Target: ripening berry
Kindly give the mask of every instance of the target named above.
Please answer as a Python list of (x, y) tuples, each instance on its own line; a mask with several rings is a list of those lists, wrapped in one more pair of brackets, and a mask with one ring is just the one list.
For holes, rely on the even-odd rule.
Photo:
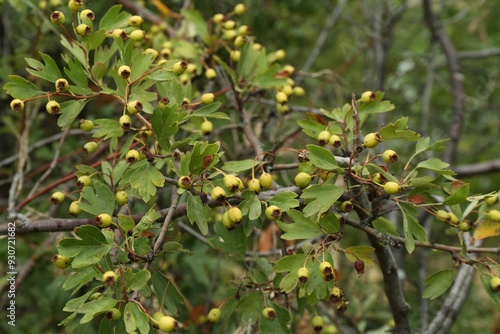
[(104, 284), (109, 286), (115, 284), (117, 280), (117, 274), (113, 271), (108, 271), (104, 273), (102, 277), (102, 282), (103, 280)]
[(65, 198), (65, 194), (61, 192), (57, 191), (52, 194), (50, 200), (53, 205), (56, 205), (61, 203)]
[(397, 182), (389, 181), (390, 182), (386, 182), (383, 186), (384, 191), (388, 194), (396, 194), (400, 192), (401, 191), (401, 187)]
[(304, 267), (300, 267), (297, 271), (297, 275), (300, 282), (303, 283), (307, 282), (308, 279), (310, 275), (310, 272), (308, 268)]
[(454, 226), (457, 226), (458, 225), (460, 221), (456, 215), (452, 212), (450, 212), (449, 215), (450, 217), (448, 223)]
[(228, 211), (228, 216), (230, 220), (233, 224), (237, 224), (242, 221), (242, 214), (241, 210), (237, 207), (231, 207)]
[(247, 37), (244, 35), (240, 35), (235, 38), (234, 43), (235, 47), (240, 48), (247, 42)]
[(119, 123), (123, 130), (129, 130), (131, 126), (131, 120), (130, 116), (126, 115), (122, 115), (119, 120)]
[(102, 228), (105, 228), (110, 226), (112, 222), (112, 217), (108, 214), (103, 213), (103, 214), (98, 215), (95, 219), (97, 225)]
[(57, 254), (52, 257), (52, 261), (57, 268), (63, 269), (67, 268), (70, 264), (71, 263), (71, 259), (68, 257)]
[(123, 191), (117, 191), (115, 195), (115, 199), (118, 205), (123, 205), (127, 204), (129, 200), (126, 192), (122, 190)]
[(435, 218), (441, 221), (448, 222), (450, 219), (450, 213), (444, 210), (440, 209), (435, 212)]
[(272, 186), (273, 179), (271, 174), (265, 172), (263, 173), (262, 173), (259, 179), (261, 187), (264, 188), (271, 188)]
[(324, 130), (320, 132), (319, 133), (317, 137), (317, 142), (318, 140), (319, 145), (323, 146), (327, 144), (325, 143), (328, 143), (331, 136), (331, 134), (329, 131), (325, 130)]
[(260, 192), (261, 187), (259, 179), (255, 178), (251, 178), (247, 183), (247, 187), (248, 189), (257, 193)]
[(223, 179), (223, 182), (224, 186), (232, 192), (233, 192), (239, 189), (239, 178), (234, 175), (230, 174), (226, 174)]
[(273, 320), (276, 318), (276, 311), (271, 307), (267, 307), (262, 311), (262, 315), (266, 318), (272, 321)]
[(244, 36), (249, 35), (250, 31), (250, 28), (246, 25), (241, 25), (237, 30), (238, 35)]
[(493, 291), (500, 292), (500, 277), (495, 277), (497, 276), (493, 277), (492, 277), (490, 281), (490, 286)]
[(134, 163), (139, 160), (140, 156), (139, 152), (136, 150), (132, 150), (134, 149), (127, 151), (126, 158), (127, 162), (132, 163)]
[(229, 214), (226, 210), (222, 216), (222, 222), (224, 226), (225, 226), (227, 230), (231, 230), (235, 228), (236, 224), (237, 223), (232, 222), (229, 217)]
[(115, 39), (119, 39), (119, 38), (125, 41), (128, 37), (127, 33), (122, 29), (116, 28), (118, 29), (114, 29), (112, 33), (112, 37)]
[(341, 209), (342, 211), (347, 213), (352, 211), (354, 207), (351, 201), (343, 201), (341, 205)]
[(140, 29), (137, 29), (130, 32), (129, 37), (133, 40), (137, 42), (143, 41), (145, 39), (146, 35), (145, 31)]
[(130, 67), (125, 65), (123, 65), (119, 67), (118, 71), (118, 75), (124, 79), (128, 79), (130, 77), (131, 71)]
[(211, 194), (211, 198), (212, 196), (213, 200), (221, 202), (225, 200), (226, 198), (226, 194), (225, 190), (221, 187), (220, 186), (216, 186), (212, 189)]
[(334, 147), (336, 147), (336, 148), (341, 146), (341, 138), (337, 135), (331, 135), (329, 139), (329, 144)]
[(381, 140), (381, 138), (378, 132), (374, 132), (376, 133), (371, 133), (367, 134), (364, 138), (364, 145), (368, 148), (373, 148), (377, 146)]
[(241, 52), (238, 50), (232, 50), (230, 53), (230, 57), (232, 61), (237, 62), (239, 62), (241, 58)]
[(59, 26), (64, 24), (65, 20), (65, 16), (62, 12), (58, 11), (53, 11), (50, 16), (51, 22)]
[(294, 95), (299, 97), (304, 95), (305, 94), (305, 90), (301, 87), (297, 87), (299, 86), (293, 88), (293, 95)]
[(215, 100), (215, 95), (212, 93), (206, 93), (201, 96), (201, 102), (204, 104), (209, 104), (214, 102)]
[(89, 21), (94, 21), (95, 17), (95, 15), (93, 11), (89, 9), (86, 9), (80, 12), (80, 20), (83, 21), (86, 19), (91, 20)]
[(286, 52), (282, 49), (277, 50), (274, 54), (275, 58), (275, 59), (279, 61), (285, 59), (286, 55)]
[(84, 36), (90, 35), (92, 31), (91, 27), (86, 24), (79, 24), (75, 29), (77, 34), (83, 37)]
[(221, 310), (218, 308), (212, 308), (209, 312), (207, 316), (207, 320), (212, 323), (215, 323), (219, 321), (221, 317)]
[(178, 327), (177, 321), (172, 317), (170, 316), (162, 316), (158, 322), (159, 329), (163, 332), (168, 333), (170, 333), (176, 330)]
[(247, 10), (247, 6), (244, 4), (242, 3), (238, 3), (240, 4), (236, 4), (234, 8), (234, 13), (237, 15), (243, 15)]
[(116, 308), (112, 308), (106, 312), (105, 313), (105, 317), (106, 319), (111, 321), (113, 320), (117, 320), (121, 319), (122, 315), (120, 310)]
[(365, 265), (363, 260), (357, 259), (354, 264), (355, 270), (357, 271), (358, 275), (362, 275), (364, 273)]
[(316, 316), (312, 318), (311, 322), (312, 326), (317, 333), (318, 331), (318, 333), (322, 331), (324, 325), (324, 321), (322, 317), (318, 316)]
[(497, 222), (500, 222), (500, 211), (495, 209), (493, 209), (489, 211), (487, 215), (488, 215), (489, 220)]
[(334, 277), (334, 273), (333, 269), (332, 264), (327, 261), (324, 261), (320, 263), (319, 268), (320, 274), (323, 278), (325, 281), (329, 281), (333, 279)]
[(172, 68), (173, 73), (177, 75), (181, 75), (186, 69), (188, 64), (187, 61), (183, 60), (175, 63)]
[(295, 72), (295, 68), (293, 66), (289, 65), (285, 65), (283, 68), (283, 70), (286, 74), (291, 75)]
[(223, 38), (228, 41), (231, 41), (235, 39), (237, 35), (237, 34), (236, 30), (230, 29), (232, 30), (223, 30)]
[(283, 115), (287, 114), (290, 110), (289, 106), (286, 103), (284, 104), (277, 103), (276, 105), (276, 109), (279, 113)]
[(183, 176), (179, 178), (178, 182), (178, 186), (183, 189), (190, 189), (192, 185), (192, 181), (190, 177), (188, 176)]
[(140, 102), (136, 100), (134, 100), (127, 103), (127, 111), (131, 114), (137, 114), (137, 113), (142, 111), (143, 109), (143, 104)]
[(282, 104), (286, 104), (288, 100), (288, 99), (287, 95), (283, 92), (279, 91), (281, 92), (277, 92), (275, 98), (277, 103)]
[(458, 226), (459, 226), (459, 228), (462, 232), (466, 232), (471, 230), (472, 227), (470, 222), (468, 221), (461, 221)]
[(79, 11), (83, 4), (83, 0), (69, 0), (68, 4), (68, 8), (73, 12), (75, 12)]
[(212, 132), (214, 127), (212, 122), (207, 120), (206, 120), (201, 124), (200, 128), (203, 135), (210, 135)]
[(218, 76), (217, 75), (216, 71), (212, 68), (207, 68), (209, 69), (206, 69), (205, 73), (205, 77), (210, 80), (214, 79)]
[(85, 186), (89, 186), (91, 183), (91, 179), (90, 177), (86, 175), (83, 175), (77, 178), (76, 185), (81, 188), (83, 188)]
[(25, 105), (23, 101), (19, 99), (15, 99), (11, 101), (10, 106), (11, 110), (16, 111), (14, 112), (19, 112), (24, 110)]
[(142, 17), (137, 15), (134, 15), (129, 18), (129, 24), (134, 27), (138, 27), (142, 25), (144, 21)]
[(311, 175), (305, 172), (301, 172), (297, 174), (294, 179), (295, 185), (303, 189), (304, 188), (305, 188), (310, 184), (311, 180)]
[(59, 103), (57, 101), (51, 100), (46, 105), (46, 110), (49, 114), (54, 115), (59, 114), (61, 110), (60, 107)]
[(67, 80), (63, 78), (59, 78), (61, 79), (57, 79), (55, 83), (55, 87), (57, 92), (63, 92), (65, 91), (69, 88), (69, 84)]
[(87, 142), (83, 147), (83, 149), (84, 153), (89, 154), (93, 153), (97, 150), (98, 144), (95, 142)]
[(394, 163), (398, 161), (398, 157), (397, 153), (393, 150), (389, 150), (391, 149), (384, 151), (383, 155), (383, 159), (387, 164), (392, 163)]
[(224, 14), (219, 13), (215, 14), (212, 18), (212, 21), (216, 24), (221, 24), (223, 22), (224, 18)]
[(278, 206), (274, 205), (271, 205), (267, 207), (265, 211), (265, 215), (268, 220), (274, 221), (281, 218), (282, 214), (282, 213), (281, 209)]
[(156, 50), (152, 48), (148, 48), (144, 50), (143, 53), (145, 55), (149, 54), (152, 55), (152, 59), (154, 60), (159, 56), (159, 52)]
[(376, 98), (376, 93), (375, 93), (371, 91), (367, 91), (363, 93), (362, 93), (361, 97), (361, 101), (364, 103), (368, 103), (373, 102)]

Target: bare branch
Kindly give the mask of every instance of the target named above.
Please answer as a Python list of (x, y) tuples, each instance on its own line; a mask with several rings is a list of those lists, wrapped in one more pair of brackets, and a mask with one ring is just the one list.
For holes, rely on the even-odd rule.
[(456, 56), (460, 59), (476, 59), (500, 56), (500, 48), (490, 48), (492, 49), (487, 49), (475, 51), (458, 51)]

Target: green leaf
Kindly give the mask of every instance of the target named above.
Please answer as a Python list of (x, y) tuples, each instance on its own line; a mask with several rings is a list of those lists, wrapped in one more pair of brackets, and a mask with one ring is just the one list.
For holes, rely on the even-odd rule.
[(246, 250), (246, 243), (241, 241), (246, 240), (244, 230), (241, 225), (230, 231), (229, 232), (221, 222), (216, 222), (214, 225), (215, 236), (208, 239), (209, 245), (213, 248), (221, 251), (231, 256), (236, 260), (240, 260), (244, 259), (245, 254)]
[(99, 30), (91, 33), (90, 35), (83, 37), (82, 44), (87, 50), (93, 50), (99, 47), (106, 38), (106, 32), (103, 28)]
[(68, 277), (62, 286), (64, 290), (69, 290), (74, 289), (73, 294), (81, 288), (91, 282), (94, 278), (96, 274), (95, 270), (92, 266), (88, 266), (76, 271), (72, 273), (72, 275)]
[(189, 172), (195, 175), (200, 175), (203, 171), (211, 168), (217, 164), (219, 160), (220, 155), (216, 153), (218, 153), (220, 146), (219, 142), (209, 144), (208, 142), (201, 142), (197, 141), (194, 145), (191, 155), (189, 166)]
[(362, 103), (358, 105), (358, 110), (360, 114), (364, 114), (379, 113), (387, 112), (392, 110), (396, 107), (389, 101), (382, 101), (383, 98), (385, 94), (384, 92), (376, 92), (376, 99), (370, 103)]
[(75, 229), (75, 233), (81, 239), (73, 238), (65, 238), (60, 241), (57, 247), (60, 254), (74, 259), (71, 265), (74, 268), (82, 268), (99, 262), (103, 256), (107, 255), (112, 248), (108, 243), (102, 232), (97, 227), (89, 225), (85, 225)]
[(86, 104), (87, 100), (79, 100), (81, 101), (73, 100), (69, 100), (61, 103), (60, 106), (61, 110), (61, 114), (58, 118), (57, 123), (60, 127), (64, 129), (71, 125), (71, 124), (78, 116)]
[(428, 243), (427, 236), (425, 229), (420, 225), (417, 219), (418, 215), (418, 210), (414, 207), (412, 205), (399, 202), (395, 203), (400, 207), (403, 218), (403, 225), (405, 237), (405, 246), (408, 252), (408, 253), (412, 253), (415, 247), (414, 237), (421, 242), (426, 244)]
[(455, 175), (456, 173), (451, 170), (447, 169), (449, 166), (449, 164), (437, 158), (433, 158), (426, 160), (419, 163), (415, 168), (416, 169), (420, 168), (432, 170), (433, 171), (443, 175)]
[(54, 83), (56, 82), (56, 80), (62, 77), (62, 75), (56, 63), (49, 55), (39, 52), (40, 55), (44, 63), (42, 63), (34, 59), (30, 58), (26, 58), (27, 62), (33, 69), (27, 68), (28, 73), (36, 77), (38, 77)]
[(436, 272), (426, 278), (423, 283), (427, 287), (423, 294), (423, 298), (431, 299), (435, 299), (440, 296), (448, 290), (452, 284), (454, 280), (454, 272), (451, 270), (442, 270), (437, 272)]
[[(407, 125), (408, 117), (402, 117), (395, 122), (387, 125), (380, 129), (379, 132), (380, 136), (385, 140), (396, 139), (402, 139), (411, 141), (418, 140), (421, 136), (416, 132), (411, 130), (407, 130)], [(388, 101), (383, 101), (386, 102)]]
[(142, 234), (141, 233), (149, 229), (153, 224), (160, 216), (160, 214), (154, 210), (154, 206), (153, 205), (148, 211), (141, 219), (138, 223), (133, 230), (133, 235), (137, 236)]
[(114, 307), (118, 302), (116, 299), (108, 297), (103, 297), (96, 300), (91, 301), (84, 304), (76, 310), (78, 311), (76, 312), (84, 314), (84, 315), (80, 321), (81, 325), (93, 319), (97, 315), (103, 313)]
[(249, 190), (245, 190), (241, 195), (244, 199), (239, 205), (240, 210), (241, 210), (243, 215), (248, 217), (251, 220), (256, 220), (261, 216), (262, 212), (261, 203), (256, 193)]
[(193, 25), (196, 32), (201, 38), (204, 42), (208, 44), (208, 33), (207, 24), (201, 13), (197, 10), (193, 9), (182, 9), (181, 12), (184, 18)]
[(485, 291), (498, 310), (500, 311), (500, 293), (497, 292), (499, 291), (494, 291), (490, 286), (490, 281), (492, 277), (491, 275), (483, 274), (481, 274), (480, 277), (481, 282)]
[(345, 249), (345, 255), (348, 260), (354, 263), (358, 259), (362, 260), (365, 264), (367, 266), (371, 266), (375, 265), (375, 262), (372, 256), (375, 250), (373, 247), (367, 246), (353, 246)]
[(148, 283), (149, 279), (150, 281), (151, 276), (150, 272), (147, 270), (140, 270), (134, 273), (130, 273), (130, 275), (125, 275), (125, 280), (126, 286), (127, 288), (135, 291), (136, 290), (140, 290), (144, 288)]
[(333, 234), (339, 232), (340, 232), (340, 223), (339, 219), (336, 214), (331, 211), (327, 211), (326, 215), (321, 215), (318, 221), (320, 228), (324, 231), (329, 234)]
[(100, 182), (94, 179), (92, 186), (87, 186), (83, 187), (81, 194), (83, 201), (80, 201), (79, 206), (82, 210), (87, 212), (96, 216), (100, 214), (106, 213), (112, 215), (114, 210), (115, 204), (115, 199), (113, 194), (111, 190), (106, 186)]
[(448, 197), (443, 201), (443, 204), (446, 205), (460, 204), (465, 202), (469, 193), (469, 184), (465, 183), (464, 183), (457, 189)]
[(67, 38), (63, 37), (60, 42), (75, 58), (76, 59), (84, 66), (86, 66), (86, 59), (84, 51), (82, 50), (80, 46), (75, 43), (70, 42)]
[(292, 240), (314, 238), (324, 233), (320, 228), (319, 225), (312, 220), (306, 217), (302, 212), (295, 210), (288, 210), (287, 215), (295, 222), (291, 224), (285, 223), (281, 221), (277, 221), (278, 226), (286, 233), (281, 235), (281, 238), (285, 240)]
[(106, 31), (111, 31), (117, 28), (128, 24), (131, 14), (124, 12), (120, 12), (122, 5), (114, 5), (103, 15), (101, 20), (99, 24), (99, 30), (103, 29)]
[(382, 233), (388, 233), (395, 236), (399, 236), (399, 234), (395, 225), (389, 220), (383, 217), (377, 217), (372, 223), (373, 227), (378, 231)]
[(88, 73), (81, 63), (75, 61), (75, 60), (71, 58), (67, 61), (69, 66), (64, 68), (64, 71), (67, 76), (76, 86), (83, 87), (87, 87), (88, 85)]
[(262, 73), (256, 76), (255, 80), (252, 83), (254, 86), (262, 88), (273, 88), (277, 86), (281, 86), (286, 85), (287, 81), (286, 78), (276, 78), (275, 76), (280, 68), (279, 64), (274, 64)]
[(210, 222), (212, 218), (212, 214), (210, 208), (202, 203), (200, 196), (188, 196), (187, 203), (187, 212), (188, 218), (191, 224), (196, 223), (200, 231), (203, 235), (207, 235), (208, 231), (208, 222)]
[(184, 305), (184, 299), (180, 292), (172, 281), (167, 279), (162, 273), (157, 271), (152, 271), (152, 282), (153, 288), (156, 294), (158, 302), (162, 305), (166, 307), (171, 313), (176, 314), (178, 311), (178, 307)]
[(135, 169), (133, 173), (130, 178), (130, 183), (131, 187), (137, 190), (144, 202), (148, 202), (151, 197), (155, 196), (157, 191), (157, 187), (163, 187), (165, 180), (163, 175), (155, 166), (151, 164), (146, 161), (143, 165)]
[(312, 217), (327, 212), (342, 195), (345, 189), (334, 185), (328, 184), (322, 184), (320, 185), (314, 185), (307, 188), (302, 192), (301, 198), (306, 199), (313, 199), (306, 206), (303, 210), (304, 215), (307, 217)]
[[(210, 104), (202, 106), (203, 107), (196, 109), (192, 115), (192, 116), (201, 117), (213, 117), (214, 113), (214, 112), (218, 110), (222, 104), (223, 103), (217, 102), (215, 102)], [(222, 113), (217, 113), (216, 117), (214, 118), (225, 119), (231, 119), (226, 114)]]
[(111, 119), (97, 119), (93, 121), (98, 127), (94, 133), (92, 137), (97, 138), (102, 137), (104, 141), (110, 138), (114, 139), (110, 143), (110, 149), (116, 149), (117, 145), (117, 138), (123, 136), (124, 132), (121, 126), (118, 121)]
[(230, 161), (225, 162), (223, 166), (222, 165), (222, 170), (223, 170), (229, 173), (233, 173), (237, 174), (241, 172), (249, 170), (256, 166), (258, 166), (258, 162), (252, 159), (246, 159), (248, 160)]
[(24, 100), (36, 96), (45, 94), (43, 92), (39, 91), (35, 85), (31, 82), (19, 76), (15, 75), (9, 75), (10, 82), (6, 83), (3, 87), (7, 94), (11, 95), (13, 98), (18, 99)]
[(174, 108), (170, 107), (166, 107), (162, 109), (160, 108), (155, 108), (152, 115), (151, 120), (151, 124), (157, 139), (163, 149), (168, 150), (170, 147), (170, 137), (175, 134), (178, 130), (178, 123), (179, 113)]
[(303, 267), (305, 262), (306, 262), (307, 256), (306, 254), (296, 254), (292, 255), (287, 255), (282, 257), (274, 263), (273, 269), (276, 273), (295, 272), (300, 268)]
[(279, 207), (282, 211), (283, 212), (287, 211), (291, 208), (294, 208), (299, 206), (300, 205), (299, 201), (295, 199), (298, 195), (296, 193), (292, 192), (283, 192), (274, 196), (269, 200), (268, 201), (270, 205), (275, 205)]
[(308, 149), (307, 156), (312, 163), (317, 167), (328, 171), (340, 169), (340, 168), (335, 158), (332, 153), (328, 150), (322, 147), (310, 144), (306, 145), (307, 151)]
[(135, 226), (135, 222), (134, 221), (130, 216), (126, 215), (119, 214), (117, 215), (118, 219), (118, 225), (120, 228), (124, 233), (129, 233), (127, 232), (132, 231)]
[(137, 333), (137, 328), (141, 334), (148, 334), (150, 330), (149, 319), (147, 315), (140, 309), (139, 305), (135, 302), (129, 302), (125, 305), (123, 317), (127, 333)]
[(94, 291), (90, 290), (81, 296), (78, 297), (70, 300), (67, 302), (63, 309), (64, 312), (74, 312), (86, 302), (90, 296)]

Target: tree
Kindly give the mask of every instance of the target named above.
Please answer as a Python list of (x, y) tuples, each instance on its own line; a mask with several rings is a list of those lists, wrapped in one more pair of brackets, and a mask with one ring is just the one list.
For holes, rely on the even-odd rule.
[[(28, 77), (12, 73), (3, 88), (10, 97), (11, 124), (20, 124), (18, 167), (9, 187), (8, 222), (0, 230), (8, 238), (7, 259), (12, 282), (5, 287), (15, 295), (28, 275), (17, 274), (17, 253), (30, 252), (16, 240), (35, 234), (36, 253), (23, 273), (32, 271), (37, 259), (47, 257), (38, 232), (62, 232), (45, 240), (56, 245), (57, 254), (51, 254), (57, 279), (49, 291), (66, 291), (57, 322), (72, 331), (84, 323), (89, 332), (147, 333), (158, 328), (165, 332), (234, 332), (237, 328), (266, 333), (301, 332), (305, 320), (309, 329), (321, 332), (380, 330), (407, 334), (420, 325), (411, 319), (412, 311), (398, 269), (402, 267), (393, 254), (403, 248), (410, 259), (419, 247), (450, 255), (452, 261), (442, 261), (427, 274), (418, 297), (432, 300), (447, 294), (442, 307), (422, 330), (432, 333), (448, 330), (460, 310), (474, 271), (478, 272), (492, 308), (500, 308), (498, 248), (481, 245), (482, 240), (499, 235), (500, 215), (497, 192), (471, 195), (470, 185), (457, 177), (451, 166), (456, 159), (460, 125), (452, 128), (451, 141), (426, 137), (411, 129), (410, 118), (391, 114), (396, 107), (381, 89), (385, 85), (381, 78), (377, 89), (350, 94), (346, 100), (324, 108), (300, 107), (308, 92), (297, 83), (303, 80), (287, 62), (285, 49), (269, 50), (242, 20), (248, 8), (243, 3), (209, 17), (189, 6), (175, 11), (156, 1), (156, 10), (175, 23), (168, 26), (153, 14), (133, 15), (117, 4), (95, 14), (91, 2), (85, 10), (80, 1), (70, 0), (68, 10), (57, 7), (48, 17), (51, 33), (60, 35), (61, 56), (42, 52), (26, 58)], [(47, 162), (31, 190), (24, 180), (30, 132), (42, 135), (34, 125), (40, 120), (47, 124), (44, 142), (53, 144), (55, 148), (34, 153)], [(427, 23), (449, 59), (450, 73), (460, 73), (456, 55), (427, 1), (423, 2)], [(383, 285), (385, 312), (377, 319), (361, 313), (374, 310), (378, 296), (363, 303), (363, 284)], [(452, 75), (455, 125), (463, 121), (463, 84)], [(343, 0), (333, 9), (324, 31), (332, 28), (347, 3)], [(322, 46), (320, 37), (304, 68), (306, 74)], [(399, 20), (404, 7), (392, 17)], [(3, 304), (12, 305), (11, 296)]]

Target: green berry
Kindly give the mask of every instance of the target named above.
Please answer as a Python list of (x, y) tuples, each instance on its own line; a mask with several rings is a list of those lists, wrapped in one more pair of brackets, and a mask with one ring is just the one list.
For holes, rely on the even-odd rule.
[(63, 78), (59, 78), (61, 79), (57, 79), (55, 83), (55, 87), (57, 92), (63, 92), (65, 91), (69, 88), (69, 84), (67, 80)]
[(368, 148), (373, 148), (377, 146), (381, 140), (381, 138), (378, 132), (374, 132), (376, 133), (371, 133), (367, 134), (364, 138), (364, 145)]
[(305, 188), (310, 184), (311, 180), (311, 175), (305, 172), (301, 172), (297, 174), (294, 179), (295, 185), (303, 189), (304, 188)]
[(227, 30), (230, 30), (235, 28), (236, 26), (236, 22), (232, 20), (228, 20), (223, 23), (223, 28)]
[(146, 36), (145, 31), (140, 29), (137, 29), (130, 32), (129, 37), (133, 40), (137, 42), (143, 41), (144, 40)]
[(187, 66), (186, 71), (187, 73), (192, 74), (196, 73), (197, 68), (196, 64), (192, 63), (189, 63)]
[(277, 92), (275, 98), (277, 103), (280, 104), (286, 104), (288, 100), (288, 95), (287, 97), (286, 93), (279, 91), (281, 92)]
[(129, 130), (131, 125), (131, 120), (130, 116), (126, 115), (122, 115), (119, 120), (119, 123), (123, 130)]
[(459, 226), (459, 229), (464, 232), (470, 231), (472, 227), (469, 221), (461, 221), (458, 226)]
[(100, 299), (103, 295), (103, 294), (99, 292), (96, 292), (90, 295), (92, 296), (89, 297), (89, 301), (92, 301)]
[(75, 29), (77, 34), (83, 37), (84, 36), (90, 35), (92, 31), (91, 27), (86, 24), (79, 24)]
[(121, 319), (122, 315), (120, 310), (116, 308), (112, 308), (105, 313), (105, 317), (106, 319), (111, 321), (113, 320), (117, 320)]
[(123, 65), (118, 68), (118, 75), (124, 79), (125, 79), (129, 78), (131, 74), (131, 70), (129, 66)]
[(485, 201), (487, 205), (491, 206), (499, 202), (499, 198), (498, 194), (493, 194), (495, 195), (490, 195), (487, 197), (486, 197)]
[(286, 55), (286, 52), (282, 49), (277, 50), (274, 54), (275, 58), (275, 59), (279, 61), (285, 59)]
[(54, 24), (59, 25), (59, 26), (64, 24), (65, 20), (65, 16), (62, 12), (58, 11), (53, 11), (50, 16), (51, 22)]
[(143, 104), (140, 102), (136, 100), (134, 100), (127, 103), (127, 111), (131, 114), (137, 114), (137, 113), (142, 111), (143, 109)]
[(492, 290), (496, 292), (500, 292), (500, 277), (495, 277), (497, 276), (493, 277), (492, 277), (490, 281), (490, 286)]
[(241, 52), (238, 50), (232, 50), (230, 53), (230, 57), (232, 61), (237, 62), (239, 62), (241, 58)]
[(247, 183), (247, 187), (248, 189), (257, 193), (260, 191), (261, 187), (259, 179), (255, 178), (251, 178)]
[(341, 138), (337, 135), (331, 135), (329, 139), (329, 144), (334, 147), (340, 147), (341, 145)]
[(102, 213), (104, 214), (99, 214), (95, 219), (96, 224), (100, 227), (103, 228), (109, 227), (111, 225), (112, 221), (112, 217), (108, 214)]
[(187, 65), (188, 65), (187, 61), (184, 60), (182, 61), (177, 62), (173, 65), (172, 70), (175, 75), (180, 75), (187, 69)]
[(88, 9), (86, 9), (80, 12), (80, 20), (83, 21), (87, 19), (87, 20), (94, 21), (95, 17), (95, 15), (93, 11)]
[(95, 142), (87, 142), (83, 147), (83, 149), (84, 153), (89, 154), (93, 153), (97, 150), (98, 144)]
[(127, 152), (126, 157), (127, 162), (132, 163), (134, 163), (139, 160), (140, 156), (139, 152), (136, 150), (132, 149)]
[(271, 174), (265, 172), (263, 173), (262, 173), (259, 179), (261, 187), (264, 188), (271, 188), (272, 186), (273, 179)]
[(293, 95), (297, 96), (299, 97), (304, 95), (305, 94), (305, 90), (301, 87), (294, 87), (293, 90)]
[(242, 35), (240, 35), (235, 38), (234, 43), (235, 47), (239, 48), (243, 47), (243, 46), (247, 41), (248, 40), (246, 36)]
[(224, 18), (224, 14), (218, 13), (214, 15), (213, 14), (212, 21), (216, 24), (221, 24), (223, 22)]
[(291, 75), (295, 72), (295, 68), (293, 66), (289, 65), (285, 65), (283, 68), (283, 71), (289, 75)]
[(459, 223), (460, 222), (458, 218), (454, 213), (450, 212), (449, 215), (450, 217), (448, 222), (450, 222), (448, 223), (454, 226), (457, 226)]
[(142, 17), (137, 15), (134, 15), (129, 18), (129, 24), (134, 27), (138, 27), (142, 25), (144, 21)]
[(207, 316), (207, 320), (212, 323), (215, 323), (219, 321), (221, 317), (221, 310), (218, 308), (212, 308), (209, 312)]
[(400, 192), (401, 191), (401, 187), (397, 182), (389, 181), (390, 182), (386, 182), (383, 186), (384, 191), (388, 194), (396, 194)]
[(71, 259), (68, 257), (57, 254), (52, 257), (52, 261), (57, 268), (63, 269), (67, 268), (70, 264), (71, 263)]
[(159, 311), (157, 312), (155, 312), (152, 317), (156, 322), (159, 322), (160, 319), (166, 315), (163, 312)]
[(237, 224), (241, 222), (242, 220), (242, 214), (241, 210), (237, 207), (231, 207), (228, 211), (228, 216), (230, 220), (233, 224)]
[(209, 104), (213, 103), (215, 99), (215, 95), (212, 93), (206, 93), (201, 96), (201, 102), (204, 104)]
[(222, 216), (222, 222), (223, 224), (227, 229), (228, 230), (234, 229), (236, 225), (229, 217), (229, 213), (227, 210)]
[(398, 161), (398, 157), (397, 153), (393, 150), (385, 150), (383, 154), (383, 159), (387, 164), (392, 163), (394, 163)]
[(276, 109), (279, 113), (283, 115), (287, 114), (290, 110), (289, 106), (287, 104), (283, 104), (277, 103), (276, 105)]
[(53, 205), (56, 205), (61, 203), (65, 198), (65, 194), (61, 192), (57, 191), (52, 194), (50, 200)]
[(223, 182), (224, 186), (232, 192), (233, 192), (239, 189), (239, 178), (234, 175), (230, 174), (226, 174), (223, 179)]
[(221, 187), (220, 186), (216, 186), (212, 189), (211, 194), (211, 198), (212, 196), (213, 200), (221, 202), (225, 200), (226, 198), (226, 194), (225, 190)]
[(435, 218), (441, 221), (448, 222), (450, 219), (450, 213), (444, 210), (440, 209), (435, 212)]
[[(250, 31), (250, 28), (246, 25), (243, 25), (239, 26), (239, 27), (237, 31), (238, 35), (249, 35)], [(255, 44), (259, 44), (257, 43), (256, 43), (253, 45), (255, 46)], [(255, 47), (253, 48), (255, 49)]]
[(218, 76), (217, 75), (216, 71), (212, 68), (207, 68), (209, 69), (206, 69), (205, 73), (205, 77), (210, 80), (214, 79)]
[(203, 135), (210, 135), (212, 132), (214, 127), (212, 122), (207, 120), (203, 122), (202, 123), (200, 127), (201, 131)]
[(163, 332), (168, 333), (170, 333), (177, 329), (178, 327), (177, 321), (172, 317), (170, 316), (162, 316), (158, 322), (159, 329)]
[(267, 207), (265, 211), (265, 215), (267, 219), (273, 221), (281, 218), (282, 212), (280, 208), (278, 206), (274, 205), (271, 205)]
[(18, 112), (23, 111), (25, 106), (23, 101), (19, 99), (15, 99), (11, 101), (10, 106), (11, 110)]
[(115, 199), (118, 205), (123, 205), (127, 204), (129, 200), (128, 197), (127, 193), (124, 191), (117, 191), (115, 195)]
[(322, 331), (324, 325), (324, 321), (322, 317), (320, 316), (316, 316), (312, 318), (311, 322), (312, 326), (317, 333), (318, 331), (318, 333)]
[(102, 277), (102, 280), (104, 284), (110, 286), (115, 284), (117, 280), (118, 276), (117, 275), (114, 271), (108, 271), (104, 273)]
[(144, 50), (143, 53), (145, 55), (149, 54), (152, 55), (152, 59), (154, 60), (158, 57), (159, 53), (158, 51), (152, 48), (148, 48)]
[(179, 178), (178, 182), (178, 186), (183, 189), (190, 189), (192, 185), (192, 179), (188, 176), (183, 176)]
[(319, 145), (323, 146), (327, 144), (325, 143), (328, 143), (331, 136), (331, 134), (329, 131), (325, 130), (318, 133), (317, 140), (319, 144)]
[(343, 201), (341, 205), (341, 209), (342, 211), (347, 213), (352, 211), (354, 207), (351, 201)]
[(81, 212), (82, 211), (79, 205), (79, 201), (73, 201), (72, 203), (71, 201), (68, 211), (68, 213), (73, 216), (78, 216)]
[(320, 274), (323, 278), (324, 280), (329, 281), (333, 279), (334, 275), (332, 264), (327, 261), (324, 261), (320, 263), (319, 268)]
[(49, 114), (54, 115), (59, 114), (61, 110), (60, 107), (59, 103), (57, 101), (51, 100), (46, 105), (46, 110)]
[(276, 311), (271, 307), (267, 307), (262, 311), (262, 315), (266, 318), (272, 321), (273, 320), (276, 318)]
[(286, 85), (282, 87), (281, 90), (283, 92), (289, 97), (293, 95), (293, 87), (290, 85)]
[(73, 12), (75, 12), (79, 11), (83, 4), (83, 0), (69, 0), (68, 4), (68, 8)]
[(86, 175), (83, 175), (77, 178), (76, 185), (81, 188), (83, 188), (85, 186), (89, 186), (91, 183), (91, 179), (90, 177)]
[(487, 215), (488, 215), (489, 220), (497, 222), (500, 222), (500, 211), (495, 209), (493, 209), (489, 211)]
[(242, 15), (247, 11), (247, 7), (246, 5), (242, 3), (239, 3), (235, 5), (234, 10), (233, 10), (236, 15)]
[(223, 30), (223, 38), (228, 41), (231, 41), (235, 39), (237, 35), (237, 34), (236, 30), (232, 29), (228, 29), (230, 30)]
[(371, 91), (367, 91), (363, 93), (362, 93), (361, 97), (361, 101), (364, 103), (368, 103), (373, 102), (376, 98), (376, 93), (375, 93)]
[(114, 29), (112, 33), (112, 37), (115, 39), (119, 39), (119, 38), (125, 41), (128, 37), (127, 33), (122, 29), (121, 29), (117, 28), (119, 29)]
[(304, 267), (300, 267), (297, 271), (297, 276), (300, 282), (303, 283), (307, 282), (308, 279), (310, 275), (310, 272), (308, 268)]

